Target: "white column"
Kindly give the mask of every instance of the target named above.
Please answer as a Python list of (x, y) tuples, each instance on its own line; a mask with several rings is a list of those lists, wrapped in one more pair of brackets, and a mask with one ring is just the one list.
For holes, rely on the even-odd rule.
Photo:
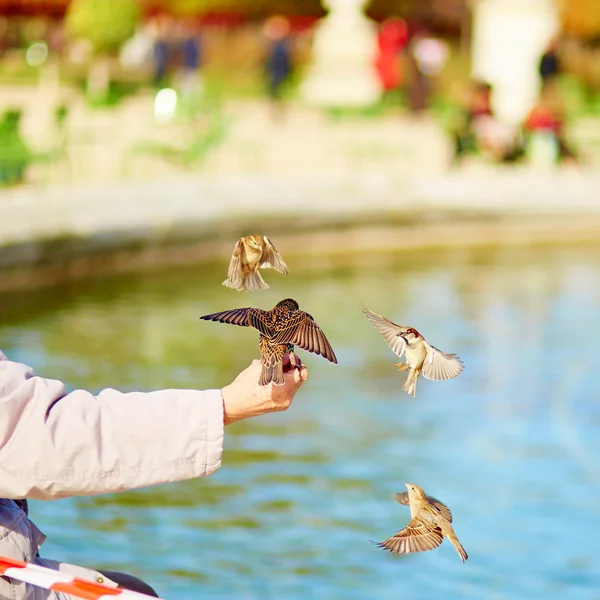
[(473, 7), (472, 72), (473, 76), (485, 79), (494, 86), (493, 97), (493, 107), (499, 119), (512, 124), (520, 123), (536, 101), (539, 91), (538, 62), (550, 39), (558, 30), (558, 12), (554, 0), (475, 0)]
[(376, 52), (377, 36), (375, 24), (363, 14), (362, 9), (366, 0), (327, 0), (322, 3), (329, 11), (328, 15), (319, 22), (315, 30), (312, 51), (313, 59), (301, 88), (301, 95), (307, 102), (321, 106), (338, 107), (353, 107), (366, 106), (375, 102), (380, 98), (381, 90), (374, 66)]

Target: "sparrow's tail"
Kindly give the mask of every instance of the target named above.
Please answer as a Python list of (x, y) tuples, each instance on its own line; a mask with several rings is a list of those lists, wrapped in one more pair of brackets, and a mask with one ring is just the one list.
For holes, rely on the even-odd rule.
[(468, 559), (468, 554), (460, 543), (456, 535), (452, 534), (453, 535), (448, 536), (449, 541), (451, 542), (459, 555), (463, 563)]
[(227, 279), (222, 282), (222, 285), (229, 288), (236, 289), (239, 291), (243, 290), (243, 288), (240, 288), (241, 282), (238, 280), (234, 281), (228, 277)]
[(416, 386), (418, 377), (418, 373), (417, 373), (412, 369), (410, 369), (409, 374), (406, 381), (404, 387), (403, 385), (403, 390), (414, 398), (416, 393)]
[(264, 290), (270, 287), (268, 285), (257, 270), (247, 275), (243, 282), (243, 289), (250, 291), (257, 291)]
[(285, 382), (283, 372), (283, 367), (282, 360), (272, 359), (262, 363), (262, 369), (259, 383), (261, 386), (265, 386), (272, 382), (276, 385), (283, 385)]

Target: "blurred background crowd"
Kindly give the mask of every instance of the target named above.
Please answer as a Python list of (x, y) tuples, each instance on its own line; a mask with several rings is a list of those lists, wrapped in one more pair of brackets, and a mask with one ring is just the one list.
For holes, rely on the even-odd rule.
[(5, 185), (26, 182), (101, 180), (164, 175), (176, 170), (204, 169), (209, 172), (302, 170), (310, 161), (336, 169), (335, 149), (318, 151), (319, 139), (341, 124), (355, 129), (352, 141), (344, 144), (345, 165), (369, 168), (380, 160), (390, 169), (433, 154), (439, 171), (475, 161), (594, 167), (600, 139), (600, 5), (594, 0), (537, 0), (518, 4), (511, 0), (341, 0), (325, 2), (311, 0), (0, 0), (0, 181)]

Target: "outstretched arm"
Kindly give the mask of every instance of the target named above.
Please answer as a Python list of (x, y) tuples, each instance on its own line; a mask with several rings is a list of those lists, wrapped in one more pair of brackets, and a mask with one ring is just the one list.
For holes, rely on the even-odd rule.
[(139, 392), (122, 393), (110, 388), (95, 395), (81, 389), (67, 393), (63, 382), (35, 376), (31, 368), (8, 360), (0, 351), (0, 497), (17, 498), (55, 499), (61, 497), (110, 493), (157, 484), (210, 475), (220, 468), (225, 424), (277, 410), (285, 410), (307, 375), (306, 369), (287, 369), (285, 386), (269, 385), (262, 391), (257, 383), (260, 366), (257, 361), (239, 375), (233, 383), (220, 390), (164, 390), (145, 393)]

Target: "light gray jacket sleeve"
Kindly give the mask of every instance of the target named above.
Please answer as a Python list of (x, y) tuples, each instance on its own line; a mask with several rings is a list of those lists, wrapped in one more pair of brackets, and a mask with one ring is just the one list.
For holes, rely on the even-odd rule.
[(220, 390), (165, 390), (146, 393), (139, 392), (121, 393), (112, 389), (105, 389), (96, 396), (81, 389), (68, 393), (60, 381), (36, 377), (28, 366), (8, 360), (0, 351), (0, 497), (46, 499), (108, 493), (209, 475), (220, 468), (224, 433), (222, 396)]

